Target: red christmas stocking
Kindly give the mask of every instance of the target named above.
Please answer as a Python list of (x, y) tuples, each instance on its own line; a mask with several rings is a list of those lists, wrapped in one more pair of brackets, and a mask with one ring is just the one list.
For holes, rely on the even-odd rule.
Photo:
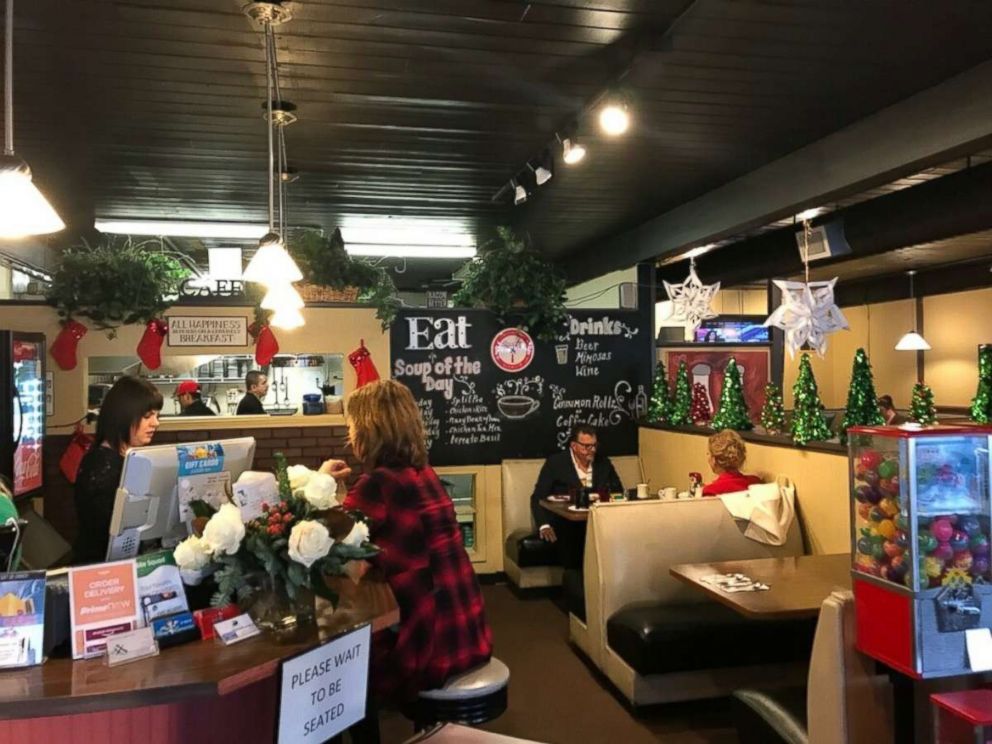
[(167, 321), (160, 319), (153, 319), (148, 322), (143, 335), (137, 347), (137, 352), (144, 365), (151, 370), (158, 369), (161, 365), (161, 347), (168, 330)]
[(254, 324), (249, 330), (255, 338), (255, 359), (258, 364), (264, 366), (270, 363), (279, 350), (279, 345), (276, 337), (268, 324)]
[(356, 388), (380, 379), (379, 374), (371, 358), (371, 354), (362, 341), (360, 347), (351, 353), (348, 358), (355, 370), (357, 375), (357, 381)]
[(77, 364), (77, 347), (80, 340), (88, 331), (87, 327), (77, 321), (70, 319), (63, 323), (61, 330), (52, 344), (50, 350), (52, 356), (62, 370), (73, 370)]

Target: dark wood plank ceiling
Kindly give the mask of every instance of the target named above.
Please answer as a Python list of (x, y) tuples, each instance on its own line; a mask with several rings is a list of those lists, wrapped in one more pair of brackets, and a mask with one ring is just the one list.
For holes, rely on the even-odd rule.
[[(536, 245), (558, 259), (679, 204), (866, 115), (992, 57), (992, 3), (813, 0), (741, 2), (726, 0), (560, 0), (532, 3), (500, 0), (305, 0), (294, 4), (295, 19), (277, 31), (284, 96), (299, 106), (300, 121), (287, 130), (289, 158), (302, 177), (288, 188), (290, 222), (334, 228), (345, 215), (406, 215), (461, 219), (482, 238), (493, 224), (511, 220), (529, 231)], [(94, 216), (258, 220), (265, 216), (265, 128), (260, 112), (265, 86), (261, 37), (240, 11), (241, 0), (19, 0), (16, 10), (16, 145), (76, 232), (87, 228)], [(590, 154), (580, 168), (563, 168), (522, 207), (490, 201), (493, 194), (566, 123), (621, 75), (635, 115), (633, 133), (613, 141), (596, 136), (591, 117), (579, 121)]]

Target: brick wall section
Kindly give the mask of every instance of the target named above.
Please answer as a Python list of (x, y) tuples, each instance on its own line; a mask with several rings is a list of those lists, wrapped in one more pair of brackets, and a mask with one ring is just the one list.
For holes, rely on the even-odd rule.
[[(230, 429), (187, 431), (158, 431), (152, 444), (171, 444), (196, 441), (216, 440), (250, 436), (256, 438), (256, 446), (253, 470), (275, 470), (275, 452), (283, 452), (290, 464), (302, 464), (315, 470), (327, 458), (345, 459), (353, 469), (352, 483), (362, 471), (347, 442), (347, 429), (344, 425), (327, 427)], [(44, 502), (45, 516), (70, 543), (75, 537), (77, 527), (72, 485), (64, 477), (58, 467), (59, 459), (69, 443), (71, 436), (47, 436), (43, 452), (45, 475)]]

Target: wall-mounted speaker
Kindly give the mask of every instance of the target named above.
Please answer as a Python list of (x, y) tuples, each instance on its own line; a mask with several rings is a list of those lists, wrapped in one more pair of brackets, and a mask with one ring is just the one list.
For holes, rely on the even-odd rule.
[[(851, 249), (845, 237), (843, 219), (836, 219), (829, 222), (812, 227), (808, 242), (808, 261), (814, 261), (851, 253)], [(795, 234), (797, 245), (801, 258), (803, 258), (804, 246), (804, 229), (799, 229)]]
[(620, 309), (631, 310), (636, 310), (638, 306), (637, 289), (637, 284), (633, 282), (622, 282), (619, 286), (620, 299), (619, 304)]

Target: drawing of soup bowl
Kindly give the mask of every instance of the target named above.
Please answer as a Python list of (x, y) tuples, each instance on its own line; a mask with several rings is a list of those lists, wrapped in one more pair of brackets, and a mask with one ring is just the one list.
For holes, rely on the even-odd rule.
[(518, 419), (526, 417), (537, 409), (540, 402), (526, 395), (507, 395), (497, 399), (497, 407), (503, 416), (510, 419)]

